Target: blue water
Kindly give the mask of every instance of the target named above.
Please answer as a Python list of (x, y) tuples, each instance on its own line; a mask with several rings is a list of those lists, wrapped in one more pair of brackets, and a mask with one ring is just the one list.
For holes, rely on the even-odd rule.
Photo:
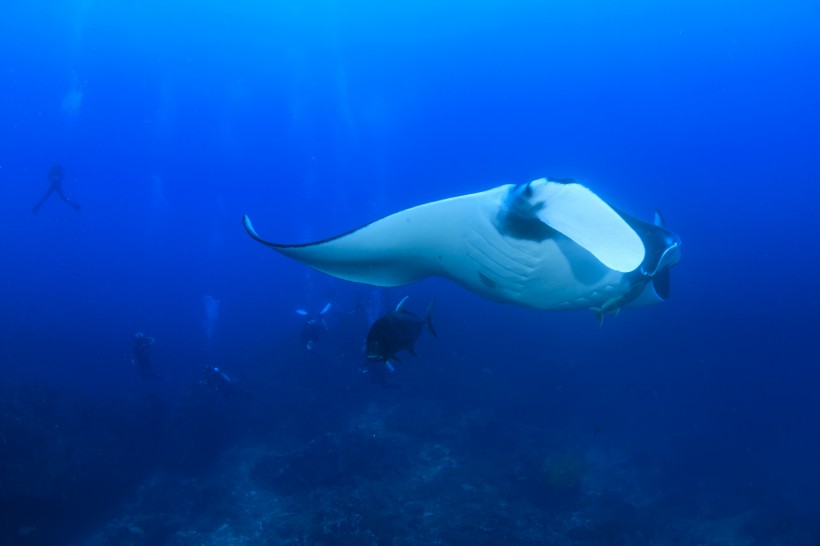
[[(820, 544), (820, 440), (818, 283), (820, 216), (820, 6), (815, 2), (398, 2), (153, 2), (11, 1), (0, 6), (0, 458), (2, 543), (150, 544), (240, 544), (388, 544), (473, 543), (636, 544)], [(627, 310), (599, 327), (590, 313), (546, 313), (489, 302), (439, 278), (381, 291), (324, 276), (252, 242), (240, 224), (247, 212), (262, 235), (280, 242), (305, 242), (331, 236), (413, 205), (545, 176), (576, 178), (614, 205), (648, 220), (657, 207), (683, 242), (683, 260), (673, 271), (672, 298), (661, 306)], [(282, 453), (340, 432), (376, 426), (383, 415), (405, 415), (383, 424), (390, 477), (347, 470), (365, 482), (335, 482), (298, 491), (265, 490), (313, 523), (274, 516), (268, 506), (248, 522), (228, 514), (223, 470), (257, 462), (243, 448)], [(357, 373), (368, 323), (407, 295), (418, 313), (435, 297), (437, 340), (425, 332), (399, 372), (402, 389), (382, 390)], [(82, 474), (88, 484), (128, 472), (133, 479), (93, 490), (96, 496), (69, 521), (57, 515), (73, 497), (61, 484), (94, 453), (109, 464), (106, 475)], [(297, 307), (318, 311), (332, 299), (321, 362), (306, 366)], [(217, 365), (242, 380), (248, 401), (225, 400), (199, 385), (205, 365)], [(176, 483), (177, 472), (202, 485), (177, 493), (189, 519), (134, 492)], [(318, 496), (347, 495), (371, 491), (344, 528), (316, 506)], [(156, 338), (151, 353), (160, 381), (142, 379), (128, 357), (136, 330)], [(78, 213), (53, 195), (33, 214), (53, 162), (65, 167), (64, 193), (83, 207)], [(420, 531), (435, 515), (384, 511), (413, 499), (429, 508), (432, 497), (452, 500), (431, 530)], [(112, 437), (82, 451), (87, 430), (115, 430), (123, 420), (145, 435)], [(189, 457), (175, 457), (186, 434), (209, 445)], [(443, 479), (419, 462), (395, 459), (408, 451), (438, 462)], [(61, 453), (25, 468), (27, 450)], [(483, 491), (480, 501), (462, 499), (463, 491)], [(545, 478), (527, 491), (509, 485)], [(429, 498), (409, 484), (427, 482)], [(54, 476), (50, 486), (28, 478)], [(48, 398), (50, 411), (31, 409)], [(246, 492), (266, 489), (260, 478)], [(458, 535), (447, 524), (476, 532)], [(549, 479), (562, 468), (569, 479)]]

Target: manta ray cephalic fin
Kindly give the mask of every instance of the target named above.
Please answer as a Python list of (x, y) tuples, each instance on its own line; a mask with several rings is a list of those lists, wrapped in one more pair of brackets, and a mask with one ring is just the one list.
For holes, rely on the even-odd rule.
[(645, 255), (644, 245), (639, 236), (616, 211), (590, 190), (581, 184), (551, 181), (547, 179), (539, 179), (528, 184), (525, 191), (517, 193), (514, 198), (526, 199), (533, 214), (548, 226), (561, 233), (591, 253), (602, 263), (610, 269), (621, 272), (633, 271), (643, 262)]

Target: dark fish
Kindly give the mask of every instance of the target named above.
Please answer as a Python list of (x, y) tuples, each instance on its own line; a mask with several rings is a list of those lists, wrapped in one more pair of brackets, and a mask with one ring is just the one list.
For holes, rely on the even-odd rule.
[(372, 363), (394, 361), (400, 361), (396, 355), (399, 351), (406, 350), (415, 356), (414, 345), (420, 335), (422, 329), (426, 324), (433, 336), (437, 336), (432, 324), (431, 318), (433, 307), (433, 301), (428, 307), (425, 317), (423, 318), (405, 309), (404, 305), (408, 298), (406, 296), (399, 304), (395, 311), (380, 318), (373, 324), (366, 338), (366, 352), (367, 360)]

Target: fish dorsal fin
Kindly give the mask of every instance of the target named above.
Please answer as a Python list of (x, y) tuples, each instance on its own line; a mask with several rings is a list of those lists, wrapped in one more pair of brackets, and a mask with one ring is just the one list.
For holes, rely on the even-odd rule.
[(320, 315), (323, 315), (327, 313), (332, 307), (332, 302), (328, 302), (320, 312)]
[(409, 299), (409, 296), (405, 296), (399, 303), (396, 308), (395, 311), (398, 312), (402, 311), (406, 301)]
[[(586, 187), (577, 183), (565, 183), (544, 179), (540, 179), (527, 184), (522, 191), (513, 190), (513, 199), (526, 199), (526, 205), (540, 221), (564, 235), (588, 251), (607, 267), (620, 272), (629, 272), (635, 270), (643, 262), (645, 255), (644, 244), (638, 235), (617, 212)], [(520, 210), (519, 204), (515, 206)]]

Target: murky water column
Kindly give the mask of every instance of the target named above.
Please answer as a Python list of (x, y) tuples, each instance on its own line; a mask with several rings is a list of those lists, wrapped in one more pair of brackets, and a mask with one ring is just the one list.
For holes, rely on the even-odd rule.
[(203, 327), (206, 337), (206, 348), (211, 349), (215, 327), (219, 314), (220, 301), (212, 296), (206, 294), (203, 296), (204, 316), (203, 323)]

